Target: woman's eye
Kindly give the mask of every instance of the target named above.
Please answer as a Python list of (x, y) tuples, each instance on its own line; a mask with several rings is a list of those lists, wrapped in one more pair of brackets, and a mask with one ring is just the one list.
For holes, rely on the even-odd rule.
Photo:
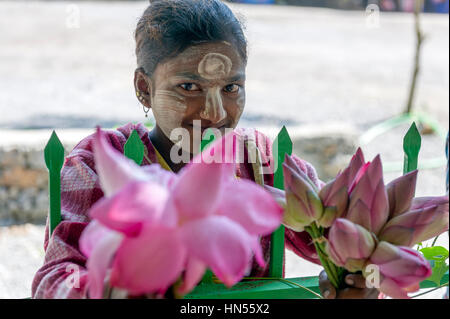
[(229, 84), (231, 85), (228, 85), (224, 87), (224, 91), (228, 92), (229, 93), (233, 93), (238, 92), (239, 88), (239, 85), (233, 84)]
[(199, 89), (199, 88), (196, 84), (192, 83), (184, 83), (178, 86), (182, 87), (181, 88), (187, 91), (198, 91)]

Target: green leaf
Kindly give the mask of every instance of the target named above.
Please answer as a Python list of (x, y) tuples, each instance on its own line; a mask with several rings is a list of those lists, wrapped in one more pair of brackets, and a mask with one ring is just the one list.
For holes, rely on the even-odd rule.
[(446, 261), (449, 257), (449, 251), (445, 247), (439, 246), (430, 247), (424, 248), (420, 250), (426, 259), (429, 261), (432, 268), (432, 275), (426, 279), (433, 282), (437, 285), (440, 285), (442, 278), (448, 270), (449, 266), (447, 265)]
[(420, 250), (424, 256), (427, 260), (444, 260), (448, 259), (449, 255), (449, 251), (444, 247), (440, 246), (434, 246), (432, 247), (427, 247)]
[(63, 165), (64, 161), (64, 148), (55, 131), (53, 131), (51, 136), (44, 150), (45, 163), (49, 171), (58, 172), (60, 171)]
[(403, 175), (416, 169), (417, 169), (418, 163), (418, 156), (421, 146), (421, 137), (414, 121), (405, 136), (403, 140), (404, 160)]
[(136, 130), (133, 130), (127, 141), (124, 146), (124, 155), (128, 158), (132, 159), (137, 165), (141, 165), (144, 155), (144, 145), (139, 136)]

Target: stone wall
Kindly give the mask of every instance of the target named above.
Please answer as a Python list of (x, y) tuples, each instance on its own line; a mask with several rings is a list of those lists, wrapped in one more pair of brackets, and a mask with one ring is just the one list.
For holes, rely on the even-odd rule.
[[(48, 173), (45, 163), (43, 150), (51, 134), (51, 130), (0, 130), (0, 226), (22, 223), (27, 223), (44, 224), (48, 213)], [(66, 150), (71, 150), (78, 140), (91, 133), (91, 130), (57, 130), (57, 133), (61, 140)]]
[(359, 136), (357, 130), (352, 127), (337, 124), (318, 129), (317, 128), (303, 131), (303, 135), (298, 133), (294, 135), (297, 139), (294, 142), (294, 147), (293, 152), (311, 163), (315, 167), (320, 178), (324, 181), (328, 181), (334, 178), (340, 170), (350, 162), (351, 158), (356, 151), (358, 146), (358, 140)]
[[(293, 143), (293, 153), (312, 164), (315, 168), (320, 179), (324, 181), (328, 181), (335, 177), (337, 173), (349, 163), (352, 156), (356, 151), (359, 143), (359, 130), (350, 124), (344, 124), (337, 122), (321, 123), (311, 124), (293, 127), (286, 127)], [(280, 128), (263, 128), (258, 129), (274, 140)]]
[[(48, 173), (45, 165), (43, 150), (51, 134), (51, 130), (0, 130), (0, 226), (22, 223), (44, 224), (48, 211)], [(353, 128), (331, 123), (323, 124), (319, 125), (312, 125), (297, 127), (287, 127), (294, 144), (294, 153), (313, 164), (322, 180), (327, 181), (334, 177), (338, 171), (348, 163), (351, 156), (356, 150), (357, 133)], [(92, 133), (92, 130), (67, 130), (55, 130), (68, 153), (78, 141)], [(276, 127), (260, 127), (260, 131), (274, 139), (280, 128)]]
[(48, 184), (48, 174), (43, 161), (43, 152), (36, 150), (24, 151), (19, 148), (15, 148), (10, 150), (4, 150), (0, 149), (0, 225), (21, 222), (43, 223), (47, 214), (48, 200), (48, 194), (47, 190)]

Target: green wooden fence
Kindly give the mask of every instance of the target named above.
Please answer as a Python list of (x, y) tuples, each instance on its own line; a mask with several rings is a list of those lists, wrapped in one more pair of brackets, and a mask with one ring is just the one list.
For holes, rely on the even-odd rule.
[[(270, 278), (245, 278), (233, 287), (229, 288), (216, 280), (211, 272), (207, 271), (203, 279), (197, 287), (184, 298), (192, 299), (214, 299), (218, 298), (235, 299), (294, 299), (319, 298), (318, 276), (282, 279), (282, 274), (284, 254), (284, 239), (285, 231), (283, 225), (271, 235), (270, 268)], [(50, 204), (49, 215), (49, 230), (50, 236), (61, 220), (61, 207), (60, 174), (64, 159), (64, 149), (54, 130), (44, 152), (47, 167), (49, 171), (49, 200)], [(276, 163), (274, 186), (280, 189), (284, 189), (282, 164), (286, 154), (292, 155), (292, 142), (285, 127), (283, 127), (274, 142), (273, 147), (273, 156)], [(404, 161), (404, 174), (417, 168), (421, 139), (420, 135), (414, 123), (405, 136), (403, 147), (405, 156)], [(139, 165), (143, 162), (144, 146), (136, 131), (133, 131), (124, 147), (124, 155), (133, 160)], [(437, 287), (435, 283), (426, 280), (421, 283), (421, 288), (430, 288)], [(201, 143), (201, 149), (207, 146), (213, 139)], [(448, 282), (448, 273), (442, 278), (442, 282)]]

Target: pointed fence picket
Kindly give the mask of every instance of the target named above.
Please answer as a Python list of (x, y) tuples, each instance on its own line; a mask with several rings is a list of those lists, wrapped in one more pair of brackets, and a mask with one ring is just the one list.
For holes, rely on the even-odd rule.
[(44, 150), (45, 163), (49, 171), (49, 234), (50, 238), (54, 230), (61, 220), (61, 197), (60, 174), (64, 161), (64, 147), (62, 145), (54, 130)]
[(407, 174), (407, 173), (417, 169), (418, 165), (418, 156), (421, 146), (421, 137), (419, 132), (414, 122), (413, 122), (411, 126), (404, 137), (403, 142), (404, 157), (403, 174)]
[[(274, 161), (274, 187), (279, 189), (284, 190), (284, 181), (282, 165), (285, 159), (285, 155), (292, 155), (293, 144), (291, 139), (285, 126), (284, 125), (273, 143), (272, 148)], [(270, 277), (281, 278), (283, 274), (284, 245), (285, 239), (285, 230), (283, 224), (271, 235), (270, 266)]]
[(124, 146), (124, 155), (128, 158), (133, 160), (137, 165), (141, 165), (144, 155), (144, 145), (141, 140), (136, 130), (133, 130), (132, 134), (130, 136), (126, 142)]
[[(282, 275), (284, 252), (284, 237), (285, 231), (283, 225), (271, 235), (270, 268), (270, 278), (244, 278), (241, 282), (230, 288), (225, 287), (222, 283), (213, 280), (213, 273), (208, 271), (200, 284), (189, 294), (184, 298), (197, 299), (214, 299), (218, 298), (235, 299), (245, 298), (252, 299), (288, 299), (319, 298), (318, 276), (283, 279)], [(61, 171), (64, 161), (64, 148), (54, 130), (44, 150), (46, 165), (49, 171), (49, 230), (50, 236), (61, 220), (61, 192), (60, 185)], [(292, 141), (284, 125), (273, 144), (273, 155), (275, 163), (274, 186), (280, 189), (284, 189), (282, 164), (286, 154), (292, 155)], [(404, 153), (404, 174), (417, 168), (421, 139), (414, 122), (404, 137), (403, 149)], [(124, 147), (124, 155), (140, 165), (144, 155), (144, 146), (136, 131), (133, 131)], [(432, 288), (437, 286), (434, 282), (426, 280), (421, 283), (421, 288)], [(211, 138), (201, 143), (201, 151), (215, 139)], [(448, 270), (440, 282), (448, 282)]]

